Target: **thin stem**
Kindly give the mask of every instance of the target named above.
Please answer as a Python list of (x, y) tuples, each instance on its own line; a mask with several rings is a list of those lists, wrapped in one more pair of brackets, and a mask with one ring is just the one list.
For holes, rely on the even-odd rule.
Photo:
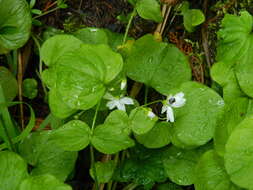
[(57, 8), (54, 8), (41, 14), (34, 17), (32, 18), (35, 19), (36, 19), (46, 15), (59, 9), (61, 8), (59, 7), (55, 7)]
[(1, 136), (7, 145), (8, 148), (12, 151), (14, 151), (14, 146), (12, 142), (11, 138), (8, 133), (6, 126), (4, 123), (4, 122), (1, 115), (0, 116), (0, 130), (3, 136)]
[(133, 12), (132, 12), (129, 20), (127, 25), (123, 40), (123, 43), (121, 44), (125, 44), (128, 34), (130, 27), (132, 23), (133, 19), (136, 14), (136, 8), (134, 8)]
[(142, 107), (150, 105), (164, 101), (162, 100), (155, 100), (157, 101), (150, 102), (145, 104), (140, 107)]
[(148, 99), (149, 87), (147, 86), (145, 86), (145, 95), (144, 104), (147, 104)]
[[(18, 57), (18, 97), (20, 102), (23, 102), (22, 90), (23, 74), (23, 62), (21, 50), (19, 50)], [(20, 106), (20, 116), (21, 128), (23, 131), (24, 127), (24, 113), (23, 104), (18, 105)]]
[[(90, 145), (90, 150), (91, 166), (94, 173), (95, 183), (96, 190), (99, 190), (99, 186), (97, 178), (95, 163), (94, 149), (92, 145)], [(100, 106), (100, 101), (97, 105), (93, 119), (91, 130), (92, 135), (93, 134), (95, 127), (97, 117), (99, 108)]]

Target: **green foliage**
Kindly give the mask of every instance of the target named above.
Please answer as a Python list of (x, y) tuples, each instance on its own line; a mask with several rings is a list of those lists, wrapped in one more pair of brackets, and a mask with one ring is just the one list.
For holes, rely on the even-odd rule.
[(239, 186), (243, 188), (249, 189), (253, 187), (253, 185), (252, 178), (253, 180), (252, 170), (253, 166), (252, 165), (252, 160), (253, 156), (252, 151), (252, 144), (253, 128), (252, 130), (253, 117), (251, 116), (246, 118), (236, 127), (236, 128), (231, 134), (226, 144), (225, 153), (224, 157), (226, 170), (228, 173), (232, 182)]
[(38, 93), (38, 88), (37, 90), (38, 85), (37, 81), (34, 79), (33, 79), (28, 78), (24, 80), (22, 86), (23, 84), (23, 96), (24, 96), (30, 99), (34, 99), (36, 97)]
[(17, 154), (13, 152), (7, 151), (3, 151), (1, 152), (0, 153), (0, 181), (1, 181), (0, 185), (0, 189), (7, 190), (11, 190), (18, 189), (18, 188), (22, 181), (23, 180), (28, 177), (28, 174), (26, 162), (24, 161), (22, 157), (21, 157)]
[(199, 159), (204, 152), (212, 147), (208, 144), (197, 149), (189, 150), (180, 149), (176, 147), (172, 146), (166, 151), (166, 157), (165, 157), (163, 162), (165, 171), (166, 171), (166, 175), (168, 176), (171, 181), (179, 185), (190, 185), (194, 183), (195, 175), (195, 168)]
[(6, 53), (10, 51), (11, 50), (17, 49), (21, 47), (26, 43), (29, 38), (30, 34), (31, 26), (32, 18), (31, 20), (30, 9), (28, 3), (24, 0), (1, 0), (0, 3), (0, 54)]
[(59, 181), (53, 176), (49, 174), (43, 174), (45, 175), (32, 176), (24, 180), (20, 186), (19, 190), (70, 190), (73, 189), (69, 186)]
[(9, 102), (13, 100), (16, 96), (18, 92), (18, 85), (16, 80), (12, 73), (6, 68), (2, 66), (0, 66), (0, 84), (2, 88), (4, 95), (5, 98), (7, 102)]
[(19, 151), (21, 155), (26, 161), (28, 163), (33, 166), (31, 173), (32, 176), (42, 175), (48, 173), (54, 176), (61, 181), (64, 181), (67, 177), (72, 171), (77, 157), (77, 152), (71, 151), (65, 151), (58, 146), (52, 141), (50, 141), (51, 131), (44, 131), (42, 132), (36, 132), (29, 135), (19, 146)]
[(215, 150), (211, 150), (207, 152), (201, 157), (199, 162), (196, 168), (196, 175), (195, 179), (194, 186), (196, 190), (238, 190), (241, 188), (236, 187), (230, 180), (228, 175), (225, 170), (223, 163), (223, 160), (213, 151)]
[(129, 55), (126, 60), (125, 67), (127, 72), (127, 76), (136, 81), (141, 82), (147, 85), (152, 87), (162, 94), (168, 95), (171, 89), (178, 87), (182, 83), (188, 81), (191, 77), (191, 73), (189, 65), (186, 57), (175, 47), (166, 43), (161, 42), (157, 42), (152, 35), (145, 35), (139, 39), (135, 42)]
[(145, 190), (146, 189), (151, 189), (155, 183), (156, 182), (162, 182), (166, 180), (166, 175), (163, 166), (162, 159), (161, 159), (164, 153), (164, 150), (149, 150), (139, 146), (134, 147), (136, 148), (131, 149), (130, 158), (125, 160), (124, 162), (120, 164), (115, 173), (114, 177), (116, 181), (127, 182), (133, 182), (136, 184), (143, 185)]
[(157, 122), (152, 129), (147, 132), (147, 133), (139, 135), (135, 134), (135, 137), (138, 142), (148, 148), (160, 148), (165, 146), (169, 144), (171, 140), (170, 139), (170, 129), (168, 128), (173, 127), (167, 122)]

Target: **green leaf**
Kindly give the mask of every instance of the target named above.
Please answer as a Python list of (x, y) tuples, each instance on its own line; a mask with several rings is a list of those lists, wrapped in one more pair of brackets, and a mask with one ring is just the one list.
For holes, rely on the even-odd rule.
[(196, 176), (194, 184), (195, 189), (198, 190), (238, 190), (241, 188), (236, 187), (230, 180), (228, 175), (225, 170), (224, 166), (223, 161), (213, 150), (209, 150), (211, 151), (206, 152), (200, 159), (196, 167)]
[(76, 112), (78, 110), (70, 108), (61, 98), (58, 94), (56, 89), (54, 89), (54, 88), (49, 91), (49, 106), (52, 113), (54, 115), (59, 118), (65, 118)]
[(79, 30), (74, 33), (74, 36), (79, 39), (85, 43), (90, 44), (108, 44), (108, 38), (106, 32), (102, 29), (91, 27), (87, 27), (89, 28), (84, 28)]
[(149, 115), (150, 111), (152, 114), (152, 110), (147, 108), (142, 107), (138, 107), (134, 109), (131, 112), (129, 117), (130, 121), (130, 126), (134, 133), (135, 133), (138, 135), (144, 134), (151, 130), (155, 124), (158, 119), (159, 118), (155, 115), (154, 117), (150, 117)]
[(191, 80), (191, 70), (186, 57), (180, 50), (173, 46), (166, 43), (157, 42), (152, 35), (145, 35), (136, 41), (133, 46), (129, 56), (127, 58), (125, 67), (128, 76), (133, 80), (144, 83), (149, 86), (153, 87), (155, 89), (159, 92), (166, 95), (172, 89), (178, 87), (182, 83)]
[(216, 127), (215, 133), (214, 140), (215, 149), (219, 156), (224, 156), (225, 150), (225, 145), (230, 135), (237, 126), (245, 117), (249, 112), (253, 113), (252, 112), (250, 108), (251, 100), (245, 97), (241, 97), (229, 102), (225, 105), (224, 112), (225, 113), (223, 118), (221, 119)]
[(0, 84), (2, 87), (4, 94), (5, 98), (7, 102), (11, 102), (16, 96), (18, 92), (18, 86), (17, 82), (15, 78), (10, 71), (6, 68), (2, 66), (0, 66)]
[[(230, 68), (234, 68), (235, 75), (241, 89), (245, 93), (249, 96), (253, 97), (253, 76), (251, 71), (253, 70), (252, 63), (253, 57), (252, 59), (253, 35), (251, 34), (253, 22), (252, 16), (246, 11), (242, 11), (240, 16), (226, 14), (222, 22), (222, 27), (218, 33), (218, 37), (219, 41), (218, 40), (217, 55), (217, 61), (226, 63), (226, 67)], [(223, 74), (219, 76), (222, 78), (228, 77)]]
[(134, 142), (122, 128), (118, 127), (117, 124), (109, 123), (105, 123), (105, 124), (97, 126), (94, 131), (93, 134), (91, 141), (92, 145), (99, 151), (105, 154), (114, 154), (120, 151), (128, 148), (132, 146), (134, 146)]
[(184, 24), (185, 29), (189, 32), (193, 32), (196, 26), (200, 25), (201, 24), (205, 21), (205, 17), (202, 11), (198, 9), (188, 9), (187, 11), (183, 12)]
[(252, 114), (251, 116), (244, 119), (236, 128), (231, 134), (227, 142), (225, 149), (225, 156), (224, 154), (225, 166), (226, 170), (228, 173), (232, 182), (239, 186), (243, 188), (249, 189), (253, 187), (253, 165), (252, 161), (253, 157), (253, 129), (252, 127), (253, 123), (253, 119)]
[(51, 174), (55, 176), (59, 181), (64, 181), (67, 177), (72, 171), (74, 167), (77, 156), (77, 152), (71, 151), (64, 151), (52, 141), (50, 141), (51, 131), (44, 131), (40, 132), (31, 133), (19, 146), (19, 152), (28, 163), (33, 166), (31, 173), (32, 176), (47, 174)]
[(163, 165), (162, 157), (164, 153), (164, 150), (160, 149), (158, 150), (154, 150), (146, 149), (139, 145), (136, 145), (134, 148), (129, 150), (130, 152), (130, 157), (125, 160), (125, 161), (120, 163), (119, 166), (115, 172), (114, 179), (115, 180), (121, 182), (130, 182), (144, 186), (144, 189), (152, 189), (153, 185), (157, 182), (163, 182), (167, 179)]
[(163, 18), (162, 16), (160, 8), (160, 4), (156, 1), (158, 0), (138, 0), (136, 4), (136, 9), (138, 13), (140, 16), (141, 17), (145, 19), (152, 20), (159, 23), (160, 21), (161, 23)]
[(89, 145), (90, 141), (91, 131), (88, 125), (85, 123), (79, 120), (72, 120), (65, 124), (61, 127), (53, 131), (53, 133), (50, 138), (52, 141), (64, 150), (69, 151), (78, 151), (83, 149), (87, 146)]
[[(49, 69), (44, 71), (42, 77), (46, 84), (51, 88), (49, 93), (49, 97), (53, 90), (53, 95), (49, 99), (50, 107), (53, 114), (60, 118), (64, 118), (70, 115), (75, 110), (86, 110), (91, 108), (97, 104), (103, 96), (106, 89), (106, 85), (112, 81), (121, 72), (123, 65), (123, 61), (121, 55), (112, 51), (109, 46), (101, 44), (99, 45), (87, 44), (83, 44), (78, 47), (72, 47), (74, 44), (67, 45), (68, 40), (65, 39), (70, 39), (76, 45), (74, 41), (78, 39), (68, 35), (59, 35), (49, 39), (45, 42), (44, 47), (45, 52), (53, 50), (57, 47), (58, 54), (54, 55), (53, 60), (47, 55), (45, 56), (49, 62), (51, 61)], [(61, 50), (59, 44), (60, 40), (64, 41), (63, 43), (66, 47)], [(64, 102), (62, 107), (64, 107), (63, 111), (57, 108), (62, 102)]]
[(36, 80), (32, 78), (28, 78), (24, 80), (22, 86), (23, 84), (23, 96), (24, 96), (30, 99), (34, 99), (37, 96), (38, 92), (38, 84)]
[(61, 56), (65, 54), (70, 52), (74, 52), (81, 47), (82, 41), (74, 37), (74, 36), (62, 34), (63, 35), (56, 35), (50, 38), (44, 42), (41, 48), (40, 54), (41, 58), (45, 63), (47, 66), (51, 66), (55, 64)]
[(1, 0), (0, 3), (0, 54), (6, 53), (11, 50), (17, 49), (21, 47), (26, 43), (29, 38), (30, 34), (31, 26), (32, 21), (30, 13), (30, 8), (26, 0)]
[(171, 142), (176, 146), (183, 148), (190, 148), (197, 147), (206, 143), (213, 138), (216, 126), (219, 120), (223, 115), (223, 111), (224, 105), (223, 99), (214, 91), (206, 86), (196, 82), (187, 82), (183, 84), (178, 89), (174, 90), (171, 94), (175, 94), (181, 92), (185, 94), (186, 104), (182, 107), (174, 109), (175, 121), (170, 129), (172, 137)]
[(202, 154), (209, 149), (210, 149), (210, 144), (201, 147), (197, 149), (189, 150), (180, 149), (176, 147), (172, 146), (168, 149), (166, 153), (166, 157), (163, 162), (166, 173), (170, 180), (175, 183), (179, 185), (190, 185), (194, 183), (195, 173), (194, 171), (198, 161)]
[(115, 110), (111, 112), (107, 117), (104, 123), (108, 125), (112, 125), (123, 131), (121, 132), (124, 132), (129, 135), (131, 131), (130, 124), (130, 122), (128, 116), (125, 111), (119, 110)]
[(49, 174), (44, 174), (46, 175), (32, 176), (28, 178), (23, 181), (19, 188), (19, 190), (69, 190), (73, 189), (69, 186), (59, 181), (53, 176)]
[(155, 125), (151, 130), (144, 134), (140, 135), (135, 134), (135, 137), (138, 142), (148, 148), (160, 148), (165, 146), (169, 144), (170, 142), (170, 138), (169, 127), (173, 127), (167, 122), (159, 122), (155, 124)]
[(3, 190), (13, 190), (18, 189), (19, 186), (23, 179), (27, 178), (28, 177), (27, 166), (26, 162), (17, 154), (13, 152), (7, 151), (1, 151), (0, 154), (0, 181), (1, 181), (0, 185), (0, 189)]
[[(111, 179), (113, 175), (116, 165), (116, 162), (114, 160), (110, 160), (106, 162), (97, 162), (95, 163), (96, 175), (98, 182), (99, 183), (108, 183)], [(90, 174), (94, 180), (95, 180), (93, 168), (90, 169)]]

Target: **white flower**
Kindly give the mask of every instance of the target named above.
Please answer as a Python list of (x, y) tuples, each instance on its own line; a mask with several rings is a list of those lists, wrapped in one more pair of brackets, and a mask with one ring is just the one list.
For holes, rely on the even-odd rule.
[(106, 106), (111, 110), (115, 108), (115, 107), (119, 110), (126, 111), (125, 105), (133, 105), (134, 103), (133, 99), (132, 99), (128, 97), (114, 97), (111, 95), (107, 95), (106, 99), (107, 99), (111, 100), (107, 102)]
[(151, 111), (148, 111), (148, 114), (147, 114), (149, 118), (153, 119), (154, 118), (157, 116)]
[(165, 113), (166, 111), (166, 121), (174, 122), (175, 121), (174, 116), (173, 108), (177, 108), (181, 107), (185, 105), (186, 99), (184, 98), (184, 94), (185, 93), (181, 92), (179, 93), (178, 93), (174, 96), (171, 95), (167, 97), (166, 101), (163, 104), (162, 110), (161, 113)]

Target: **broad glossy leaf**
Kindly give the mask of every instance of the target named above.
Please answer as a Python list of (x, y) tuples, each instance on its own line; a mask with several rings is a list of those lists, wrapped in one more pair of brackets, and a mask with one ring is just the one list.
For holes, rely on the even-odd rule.
[(250, 105), (252, 101), (245, 97), (245, 98), (240, 97), (229, 102), (225, 105), (224, 117), (219, 121), (215, 131), (214, 141), (215, 149), (219, 156), (224, 156), (225, 150), (225, 146), (230, 135), (240, 122), (244, 119), (246, 115), (250, 112), (252, 113), (252, 107), (250, 110)]
[(230, 180), (228, 175), (225, 170), (224, 166), (223, 161), (214, 151), (215, 150), (211, 150), (207, 152), (200, 158), (200, 159), (196, 167), (196, 176), (194, 184), (195, 189), (198, 190), (238, 190), (241, 188), (236, 187)]
[(21, 47), (26, 43), (29, 38), (30, 34), (32, 19), (31, 20), (30, 9), (28, 3), (24, 0), (1, 0), (0, 3), (0, 54), (6, 53), (11, 50), (17, 49)]
[(244, 188), (249, 189), (253, 187), (253, 165), (252, 161), (253, 157), (253, 129), (252, 127), (253, 123), (253, 119), (252, 114), (251, 116), (244, 119), (236, 128), (231, 134), (228, 140), (226, 145), (224, 158), (225, 162), (225, 166), (231, 180), (237, 185)]
[(194, 183), (195, 174), (194, 170), (201, 155), (211, 147), (210, 144), (209, 144), (196, 149), (190, 150), (186, 150), (178, 148), (174, 146), (172, 146), (168, 149), (166, 153), (166, 157), (163, 162), (165, 170), (167, 175), (170, 179), (173, 182), (179, 185), (190, 185)]
[(167, 122), (159, 122), (155, 124), (155, 125), (151, 130), (144, 134), (140, 135), (135, 134), (135, 137), (138, 142), (148, 148), (160, 148), (165, 146), (169, 144), (171, 139), (170, 136), (169, 127), (173, 127)]
[(89, 145), (90, 141), (91, 131), (88, 125), (85, 123), (79, 120), (72, 120), (65, 124), (61, 127), (53, 131), (53, 133), (50, 138), (50, 140), (51, 140), (64, 150), (69, 151), (78, 151), (83, 149), (87, 146)]
[(170, 90), (177, 87), (184, 82), (191, 80), (191, 70), (188, 63), (186, 56), (178, 49), (172, 45), (156, 41), (152, 35), (145, 35), (139, 39), (135, 42), (130, 53), (127, 58), (125, 68), (129, 77), (133, 80), (144, 83), (149, 86), (153, 87), (155, 89), (159, 92), (166, 95)]
[[(116, 165), (116, 162), (113, 160), (108, 160), (110, 161), (102, 162), (97, 162), (95, 163), (96, 175), (97, 179), (99, 183), (108, 183), (111, 179), (113, 175)], [(95, 180), (94, 171), (92, 167), (90, 170), (90, 173), (93, 179)]]
[(4, 93), (5, 98), (7, 102), (11, 102), (16, 96), (18, 92), (18, 86), (17, 82), (15, 78), (10, 71), (6, 68), (2, 66), (0, 66), (0, 83)]
[(45, 175), (32, 176), (24, 180), (20, 186), (18, 190), (70, 190), (73, 189), (69, 186), (59, 181), (53, 176), (49, 174), (45, 174)]
[(67, 53), (76, 51), (78, 49), (81, 47), (82, 41), (78, 39), (71, 35), (68, 35), (62, 34), (60, 35), (56, 35), (52, 37), (45, 41), (46, 42), (42, 45), (40, 54), (41, 58), (45, 63), (48, 66), (53, 66), (58, 60), (61, 56)]
[(92, 145), (99, 151), (105, 154), (114, 154), (120, 151), (128, 148), (132, 146), (134, 146), (134, 142), (122, 128), (118, 127), (117, 124), (109, 123), (105, 123), (105, 124), (97, 126), (94, 131), (93, 134), (91, 141)]
[(23, 179), (27, 178), (28, 176), (27, 165), (23, 158), (21, 157), (17, 154), (13, 152), (7, 151), (1, 151), (0, 154), (0, 189), (3, 190), (13, 190), (18, 189), (19, 186)]
[(79, 39), (85, 43), (90, 44), (108, 44), (108, 38), (106, 33), (103, 29), (88, 27), (89, 28), (84, 28), (79, 30), (74, 33), (74, 36)]
[(41, 132), (37, 132), (33, 133), (27, 138), (19, 145), (19, 152), (27, 162), (33, 166), (31, 173), (32, 176), (47, 174), (51, 174), (61, 181), (64, 181), (67, 177), (72, 171), (74, 167), (77, 156), (77, 152), (71, 151), (65, 151), (58, 146), (56, 144), (49, 140), (51, 135), (51, 131), (45, 131)]
[[(252, 60), (253, 37), (251, 33), (253, 20), (251, 15), (247, 11), (242, 11), (240, 16), (226, 14), (222, 22), (222, 27), (218, 34), (219, 41), (218, 46), (217, 57), (217, 61), (226, 63), (228, 68), (234, 67), (236, 76), (241, 89), (245, 93), (249, 96), (253, 97), (253, 80), (252, 73), (253, 67)], [(222, 77), (227, 77), (223, 75)]]
[(163, 17), (162, 16), (160, 8), (160, 4), (156, 1), (158, 0), (138, 0), (136, 4), (136, 9), (138, 13), (140, 16), (141, 17), (145, 19), (152, 20), (156, 22), (161, 22)]
[(134, 109), (131, 112), (129, 117), (130, 121), (130, 126), (134, 133), (138, 134), (139, 135), (144, 134), (151, 130), (155, 124), (158, 119), (159, 118), (155, 115), (154, 117), (150, 117), (149, 115), (150, 111), (152, 114), (152, 110), (151, 110), (147, 108), (142, 107), (138, 107)]
[(170, 130), (172, 137), (172, 143), (176, 146), (183, 148), (190, 148), (197, 147), (206, 143), (213, 138), (216, 126), (219, 119), (223, 116), (223, 112), (224, 104), (223, 99), (214, 91), (206, 86), (196, 82), (186, 82), (177, 89), (172, 92), (172, 94), (183, 92), (185, 96), (186, 102), (184, 106), (179, 108), (174, 108), (175, 120)]

